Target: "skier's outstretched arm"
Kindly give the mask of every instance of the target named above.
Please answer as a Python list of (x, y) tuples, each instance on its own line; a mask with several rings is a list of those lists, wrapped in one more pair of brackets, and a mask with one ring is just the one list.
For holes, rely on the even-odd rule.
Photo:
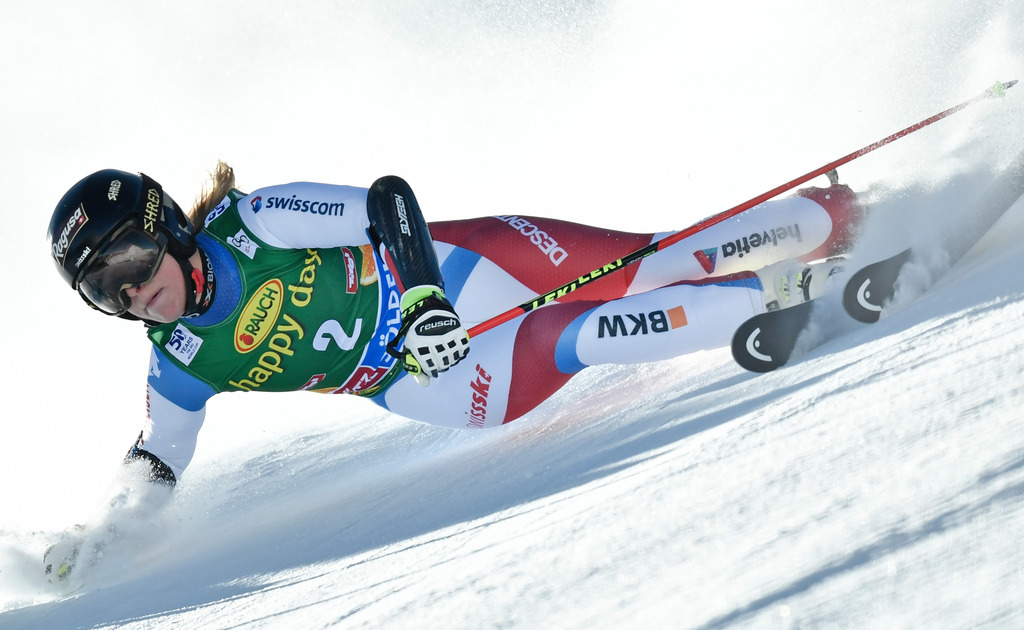
[(69, 528), (61, 539), (47, 549), (43, 559), (44, 571), (52, 582), (67, 584), (74, 572), (79, 580), (83, 578), (83, 568), (92, 565), (113, 545), (119, 545), (133, 536), (145, 536), (146, 525), (170, 500), (172, 491), (195, 451), (197, 436), (205, 415), (205, 401), (215, 393), (212, 388), (177, 368), (155, 346), (152, 351), (147, 389), (148, 416), (142, 430), (124, 458), (122, 469), (113, 481), (97, 513), (83, 524)]

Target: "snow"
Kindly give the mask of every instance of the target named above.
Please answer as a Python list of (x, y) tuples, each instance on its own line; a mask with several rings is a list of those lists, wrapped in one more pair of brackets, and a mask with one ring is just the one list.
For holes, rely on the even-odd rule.
[(67, 186), (87, 172), (108, 166), (146, 171), (185, 203), (218, 157), (236, 166), (242, 187), (303, 179), (363, 185), (390, 171), (410, 180), (432, 219), (523, 212), (636, 230), (683, 228), (1024, 72), (1024, 4), (1013, 2), (794, 2), (785, 6), (593, 1), (428, 2), (177, 3), (170, 9), (111, 0), (86, 4), (21, 0), (0, 27), (12, 90), (2, 101), (7, 195), (0, 213), (0, 255), (12, 281), (3, 313), (6, 400), (0, 455), (0, 628), (569, 628), (1024, 627), (1024, 431), (1024, 276), (1024, 202), (1017, 203), (981, 243), (943, 274), (942, 245), (992, 170), (1005, 165), (1024, 144), (1023, 92), (978, 105), (839, 169), (875, 209), (862, 254), (897, 249), (900, 239), (939, 243), (902, 300), (875, 326), (816, 321), (845, 331), (776, 372), (760, 376), (741, 371), (722, 350), (647, 365), (590, 369), (526, 418), (487, 432), (449, 432), (386, 415), (364, 400), (303, 394), (222, 396), (211, 401), (197, 456), (167, 509), (155, 516), (112, 516), (123, 535), (77, 592), (60, 594), (39, 575), (41, 553), (65, 528), (92, 516), (138, 429), (149, 345), (137, 327), (89, 313), (50, 270), (42, 238), (52, 205)]

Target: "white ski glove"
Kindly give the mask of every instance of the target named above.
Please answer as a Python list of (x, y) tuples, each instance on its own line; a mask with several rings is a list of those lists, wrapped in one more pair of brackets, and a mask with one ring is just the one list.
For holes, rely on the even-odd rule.
[[(414, 376), (419, 384), (428, 386), (430, 378), (436, 378), (462, 360), (469, 353), (469, 336), (451, 305), (440, 288), (432, 285), (421, 285), (408, 289), (401, 297), (401, 307), (403, 324), (396, 339), (389, 345), (388, 351), (402, 362), (405, 370)], [(397, 344), (402, 342), (403, 348), (398, 351)]]

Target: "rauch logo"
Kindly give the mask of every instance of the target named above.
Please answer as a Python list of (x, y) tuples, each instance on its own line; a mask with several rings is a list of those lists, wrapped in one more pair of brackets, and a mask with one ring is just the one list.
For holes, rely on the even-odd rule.
[(268, 281), (255, 292), (244, 308), (235, 328), (235, 346), (237, 351), (243, 354), (250, 352), (259, 346), (269, 334), (276, 322), (280, 314), (282, 306), (283, 284), (279, 279), (273, 279)]

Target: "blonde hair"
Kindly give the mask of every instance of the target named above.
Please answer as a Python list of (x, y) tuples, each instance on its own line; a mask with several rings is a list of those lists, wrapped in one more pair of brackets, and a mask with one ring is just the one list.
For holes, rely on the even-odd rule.
[(204, 186), (196, 200), (189, 217), (193, 225), (200, 229), (205, 223), (206, 218), (210, 213), (231, 190), (235, 188), (235, 176), (232, 168), (223, 161), (219, 161), (210, 175), (210, 182)]

